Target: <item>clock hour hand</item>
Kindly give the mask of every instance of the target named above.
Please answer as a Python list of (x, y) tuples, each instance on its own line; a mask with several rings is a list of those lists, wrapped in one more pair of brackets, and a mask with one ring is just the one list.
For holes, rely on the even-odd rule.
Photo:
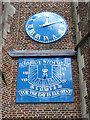
[(46, 19), (45, 25), (46, 24), (48, 24), (48, 20), (49, 16), (47, 14)]
[(45, 24), (41, 25), (38, 26), (41, 27), (49, 23), (48, 22), (49, 15), (46, 16), (46, 20)]
[(58, 19), (58, 20), (54, 22), (48, 23), (41, 25), (39, 25), (39, 27), (43, 27), (41, 26), (45, 27), (55, 23), (60, 22), (61, 19)]

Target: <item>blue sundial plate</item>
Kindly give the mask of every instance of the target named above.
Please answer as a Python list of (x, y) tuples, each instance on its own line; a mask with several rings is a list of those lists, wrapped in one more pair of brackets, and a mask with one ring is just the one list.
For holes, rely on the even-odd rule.
[[(68, 25), (65, 19), (60, 15), (53, 12), (50, 12), (46, 11), (44, 12), (40, 12), (35, 14), (29, 18), (26, 22), (25, 26), (25, 30), (28, 36), (32, 38), (34, 40), (41, 43), (49, 43), (54, 42), (60, 39), (66, 35), (68, 29)], [(47, 17), (48, 16), (49, 16), (48, 19), (48, 23), (50, 23), (54, 22), (56, 23), (46, 26), (47, 27), (43, 26), (39, 27), (41, 25), (45, 24)], [(60, 22), (57, 22), (58, 21)]]
[(21, 58), (19, 59), (18, 70), (17, 88), (16, 99), (16, 103), (25, 103), (42, 102), (72, 102), (74, 101), (73, 94), (73, 86), (72, 71), (71, 58)]

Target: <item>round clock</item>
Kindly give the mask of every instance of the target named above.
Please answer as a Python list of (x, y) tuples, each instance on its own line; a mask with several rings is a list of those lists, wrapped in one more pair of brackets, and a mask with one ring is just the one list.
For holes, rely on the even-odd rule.
[(65, 19), (60, 15), (56, 13), (47, 11), (43, 11), (45, 12), (40, 12), (33, 15), (27, 20), (25, 26), (25, 30), (28, 36), (35, 41), (42, 43), (51, 43), (61, 39), (62, 38), (66, 35), (68, 29), (68, 25)]

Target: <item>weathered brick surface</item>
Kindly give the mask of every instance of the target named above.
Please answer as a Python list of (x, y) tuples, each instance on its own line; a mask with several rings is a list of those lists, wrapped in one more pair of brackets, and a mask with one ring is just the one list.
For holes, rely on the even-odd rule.
[(83, 69), (83, 73), (84, 79), (82, 80), (86, 81), (87, 92), (87, 96), (85, 97), (86, 101), (86, 105), (87, 109), (86, 107), (86, 113), (89, 113), (89, 117), (90, 115), (90, 53), (89, 46), (89, 42), (87, 39), (86, 42), (85, 41), (81, 47), (80, 46), (81, 50), (81, 54), (84, 55), (84, 59), (85, 67)]
[[(89, 42), (89, 38), (88, 37), (84, 39), (84, 41), (80, 47), (81, 51), (81, 55), (85, 56), (84, 57), (84, 61), (85, 67), (83, 69), (83, 78), (84, 76), (83, 81), (86, 81), (87, 92), (87, 96), (85, 97), (86, 101), (86, 113), (88, 113), (90, 117), (90, 49)], [(89, 31), (90, 33), (90, 20), (88, 20), (88, 11), (89, 13), (88, 8), (88, 4), (87, 4), (83, 2), (84, 3), (79, 3), (78, 9), (78, 13), (80, 17), (79, 28), (79, 29), (81, 32), (82, 39)]]
[[(66, 118), (67, 120), (72, 119), (81, 119), (81, 111), (80, 96), (78, 70), (77, 64), (77, 60), (76, 58), (72, 58), (72, 69), (73, 77), (74, 97), (74, 102), (72, 103), (39, 103), (33, 104), (35, 103), (25, 104), (17, 104), (15, 103), (16, 97), (17, 78), (18, 64), (18, 58), (10, 58), (10, 57), (7, 53), (7, 51), (10, 51), (11, 49), (24, 50), (40, 50), (59, 49), (74, 49), (75, 45), (75, 30), (73, 18), (73, 8), (72, 3), (60, 3), (54, 2), (46, 3), (15, 3), (15, 2), (11, 4), (16, 8), (16, 12), (12, 20), (9, 16), (8, 21), (11, 27), (11, 31), (7, 36), (7, 40), (5, 40), (5, 45), (3, 48), (3, 72), (4, 72), (7, 83), (7, 89), (4, 85), (3, 90), (4, 88), (3, 95), (3, 102), (4, 100), (3, 107), (3, 118), (4, 120), (13, 119), (26, 120), (27, 118), (30, 119), (34, 118), (35, 119), (39, 119), (44, 120), (45, 118), (48, 119), (64, 119)], [(28, 18), (29, 17), (34, 14), (41, 11), (51, 11), (56, 12), (60, 14), (67, 20), (69, 28), (68, 31), (67, 35), (61, 40), (55, 43), (47, 44), (43, 44), (37, 43), (31, 40), (26, 34), (24, 28), (25, 23)]]
[(81, 33), (82, 39), (89, 31), (90, 26), (88, 24), (88, 4), (84, 3), (86, 2), (83, 2), (79, 3), (79, 5), (77, 11), (78, 9), (77, 13), (78, 13), (80, 18), (79, 27), (79, 31), (81, 31)]

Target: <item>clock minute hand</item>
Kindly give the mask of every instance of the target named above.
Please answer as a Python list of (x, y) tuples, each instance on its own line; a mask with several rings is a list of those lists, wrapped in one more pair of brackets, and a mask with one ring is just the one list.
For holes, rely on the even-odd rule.
[(45, 24), (44, 25), (44, 26), (48, 26), (55, 23), (60, 22), (60, 19), (58, 20), (57, 21)]
[(54, 22), (44, 24), (39, 26), (39, 27), (44, 26), (45, 27), (55, 23), (60, 22), (60, 19)]

